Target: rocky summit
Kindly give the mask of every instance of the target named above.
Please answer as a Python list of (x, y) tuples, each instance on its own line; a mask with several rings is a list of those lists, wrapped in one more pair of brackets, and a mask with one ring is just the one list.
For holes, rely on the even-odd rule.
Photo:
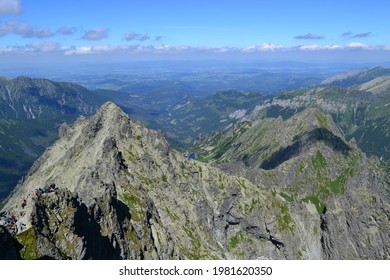
[(202, 161), (190, 159), (171, 148), (161, 132), (149, 130), (130, 118), (114, 104), (109, 102), (104, 104), (92, 118), (88, 119), (81, 117), (72, 126), (64, 125), (60, 128), (60, 137), (35, 163), (24, 180), (20, 181), (3, 208), (0, 230), (0, 258), (45, 259), (385, 259), (390, 257), (390, 216), (389, 177), (376, 158), (369, 158), (357, 148), (353, 141), (347, 142), (330, 117), (317, 110), (308, 109), (288, 120), (270, 119), (239, 123), (224, 134), (212, 135), (198, 146)]
[(45, 150), (49, 146), (57, 139), (59, 126), (64, 122), (73, 123), (79, 115), (92, 116), (100, 106), (105, 103), (108, 99), (74, 83), (62, 82), (56, 82), (40, 78), (19, 77), (15, 78), (0, 78), (0, 205), (17, 183), (20, 178), (26, 174), (34, 162)]

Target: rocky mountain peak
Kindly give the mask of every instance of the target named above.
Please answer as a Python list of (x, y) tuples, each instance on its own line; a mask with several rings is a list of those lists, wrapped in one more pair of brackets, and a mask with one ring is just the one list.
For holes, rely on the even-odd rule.
[(289, 159), (303, 154), (313, 146), (324, 145), (331, 147), (336, 150), (346, 152), (352, 149), (345, 140), (341, 131), (334, 122), (331, 116), (316, 108), (309, 108), (296, 114), (287, 120), (283, 120), (282, 117), (261, 119), (256, 121), (240, 123), (230, 129), (228, 133), (219, 133), (213, 134), (199, 142), (200, 155), (211, 161), (219, 163), (234, 162), (244, 162), (247, 167), (252, 166), (260, 166), (266, 169), (270, 169), (278, 166), (282, 163)]
[(127, 115), (114, 103), (110, 101), (109, 101), (105, 103), (96, 111), (95, 117), (100, 118), (105, 117), (103, 118), (109, 119), (113, 119), (122, 117), (126, 117), (127, 119)]

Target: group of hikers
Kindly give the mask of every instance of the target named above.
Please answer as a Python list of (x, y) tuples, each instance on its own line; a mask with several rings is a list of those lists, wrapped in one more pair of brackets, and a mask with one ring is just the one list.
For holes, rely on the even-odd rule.
[(57, 186), (53, 183), (53, 184), (47, 185), (42, 189), (43, 188), (34, 189), (36, 190), (32, 193), (37, 197), (41, 197), (40, 196), (46, 193), (50, 193), (55, 191), (56, 187)]
[[(12, 233), (17, 234), (19, 231), (19, 227), (22, 232), (26, 226), (25, 224), (21, 222), (18, 225), (18, 219), (16, 213), (13, 211), (2, 211), (0, 214), (0, 225), (3, 225), (7, 227)], [(23, 215), (26, 213), (22, 212), (21, 211), (21, 215)]]
[[(25, 225), (22, 221), (18, 223), (18, 217), (17, 213), (14, 212), (16, 211), (4, 211), (0, 212), (0, 225), (4, 225), (10, 229), (12, 233), (16, 234), (20, 231), (23, 231), (26, 227), (26, 223)], [(27, 197), (22, 199), (21, 204), (21, 209), (22, 209), (19, 213), (19, 217), (23, 217), (25, 214), (24, 208), (27, 206), (27, 201), (30, 196), (38, 198), (42, 196), (43, 194), (50, 193), (54, 192), (56, 189), (56, 185), (53, 183), (49, 185), (47, 185), (46, 184), (44, 188), (38, 188), (31, 192)]]

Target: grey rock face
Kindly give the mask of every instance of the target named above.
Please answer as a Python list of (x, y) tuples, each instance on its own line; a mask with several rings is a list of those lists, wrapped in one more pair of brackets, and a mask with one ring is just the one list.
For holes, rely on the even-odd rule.
[(224, 136), (214, 135), (199, 144), (201, 154), (226, 172), (238, 176), (244, 177), (260, 187), (273, 190), (273, 195), (282, 197), (290, 210), (294, 225), (294, 234), (304, 235), (308, 243), (312, 244), (309, 248), (299, 249), (302, 257), (311, 258), (346, 259), (373, 258), (378, 259), (387, 258), (389, 251), (389, 188), (389, 175), (380, 168), (376, 158), (368, 158), (359, 150), (354, 142), (348, 143), (330, 117), (317, 110), (309, 109), (286, 121), (270, 119), (243, 124), (232, 129), (232, 134)]
[[(246, 166), (233, 157), (229, 150), (235, 142), (231, 141), (225, 151), (231, 163), (224, 166), (226, 172), (216, 167), (187, 158), (170, 148), (162, 133), (147, 129), (130, 119), (114, 104), (106, 103), (91, 119), (80, 119), (72, 126), (62, 126), (60, 139), (42, 155), (23, 182), (19, 184), (3, 210), (25, 214), (18, 216), (18, 222), (26, 223), (26, 228), (14, 236), (23, 246), (21, 258), (90, 259), (263, 259), (380, 258), (389, 257), (389, 219), (388, 188), (382, 171), (358, 151), (351, 148), (329, 122), (326, 126), (329, 132), (324, 140), (304, 138), (305, 147), (300, 148), (298, 153), (265, 170), (257, 165), (268, 158), (253, 159), (254, 166)], [(329, 120), (309, 111), (304, 131), (319, 129), (315, 122)], [(55, 183), (56, 191), (34, 196), (34, 189)], [(350, 148), (346, 153), (340, 152), (327, 142), (335, 139)], [(287, 129), (278, 143), (294, 143), (297, 138)], [(267, 155), (271, 156), (284, 145), (276, 146)], [(22, 208), (20, 202), (24, 197), (28, 204)], [(297, 118), (298, 124), (294, 129), (306, 121)], [(243, 136), (238, 133), (235, 140)], [(303, 132), (296, 130), (298, 136)]]

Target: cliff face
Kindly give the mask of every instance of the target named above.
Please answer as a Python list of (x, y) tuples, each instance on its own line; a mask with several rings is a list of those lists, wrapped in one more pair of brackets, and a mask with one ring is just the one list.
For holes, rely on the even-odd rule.
[[(285, 121), (278, 119), (267, 119), (239, 124), (227, 133), (211, 135), (198, 144), (198, 150), (203, 158), (230, 174), (244, 177), (261, 188), (271, 189), (275, 195), (284, 199), (292, 212), (295, 219), (300, 220), (308, 238), (320, 239), (320, 250), (316, 252), (315, 257), (334, 259), (384, 258), (388, 257), (390, 245), (388, 232), (389, 228), (390, 201), (389, 192), (389, 174), (381, 168), (377, 158), (369, 158), (358, 149), (354, 140), (347, 142), (342, 133), (336, 126), (331, 117), (316, 109), (308, 109)], [(307, 218), (318, 219), (311, 230), (307, 226)], [(301, 208), (306, 207), (311, 216)], [(314, 257), (310, 252), (306, 257)]]
[[(329, 133), (349, 149), (345, 154), (323, 141), (304, 140), (305, 145), (292, 157), (288, 157), (267, 169), (246, 165), (232, 158), (220, 168), (186, 158), (170, 148), (162, 133), (150, 130), (131, 120), (114, 103), (105, 103), (91, 119), (80, 118), (73, 126), (61, 126), (60, 139), (38, 159), (23, 182), (18, 185), (3, 210), (16, 213), (18, 232), (12, 236), (24, 247), (19, 251), (21, 258), (92, 259), (245, 259), (272, 258), (276, 259), (323, 258), (385, 258), (390, 255), (389, 218), (389, 192), (384, 173), (371, 161), (330, 129)], [(308, 163), (302, 167), (301, 162)]]

